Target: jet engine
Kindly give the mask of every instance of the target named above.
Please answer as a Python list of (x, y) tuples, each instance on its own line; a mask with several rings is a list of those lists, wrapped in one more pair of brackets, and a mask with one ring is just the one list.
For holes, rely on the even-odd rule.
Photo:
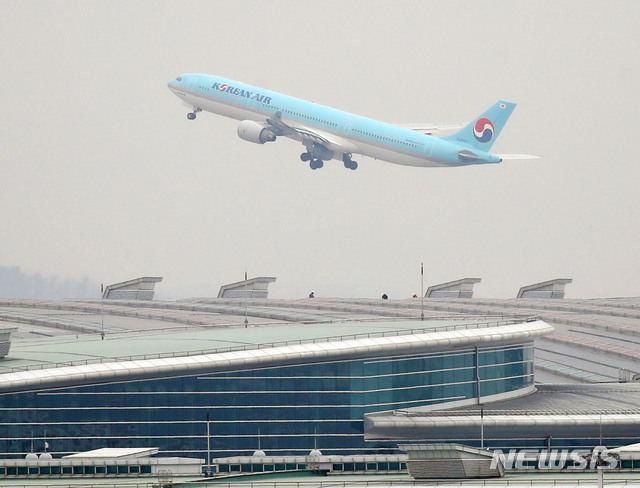
[(257, 122), (250, 120), (243, 120), (238, 126), (237, 133), (239, 137), (250, 142), (259, 144), (263, 144), (266, 142), (272, 142), (276, 140), (276, 135), (269, 129)]

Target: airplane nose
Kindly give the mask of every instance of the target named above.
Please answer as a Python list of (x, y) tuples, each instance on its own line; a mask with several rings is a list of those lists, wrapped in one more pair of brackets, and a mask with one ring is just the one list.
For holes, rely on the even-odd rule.
[(182, 89), (183, 85), (183, 76), (181, 75), (174, 79), (169, 81), (167, 85), (170, 90), (174, 91)]

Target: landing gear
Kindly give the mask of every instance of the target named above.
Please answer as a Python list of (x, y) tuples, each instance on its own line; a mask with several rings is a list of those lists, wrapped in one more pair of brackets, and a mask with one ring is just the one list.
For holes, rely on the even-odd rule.
[(351, 154), (345, 153), (343, 155), (343, 161), (345, 168), (353, 170), (356, 170), (358, 166), (357, 162), (352, 160), (351, 158)]
[(358, 164), (356, 161), (352, 161), (350, 162), (345, 162), (344, 164), (345, 168), (352, 170), (356, 170), (358, 166)]
[(299, 158), (303, 161), (308, 162), (312, 170), (323, 168), (324, 162), (334, 158), (334, 152), (321, 144), (307, 140), (303, 141), (303, 143), (307, 149), (307, 151), (301, 154)]
[[(305, 162), (309, 162), (310, 168), (314, 170), (322, 168), (324, 164), (324, 160), (319, 157), (316, 153), (312, 150), (300, 154), (300, 159)], [(344, 153), (342, 158), (345, 168), (353, 170), (356, 170), (358, 166), (358, 162), (351, 160), (351, 154)]]
[(187, 115), (187, 119), (192, 120), (196, 119), (196, 115), (197, 113), (202, 111), (202, 110), (198, 108), (194, 108), (193, 112), (188, 113)]
[(324, 163), (325, 162), (321, 159), (313, 156), (315, 155), (310, 151), (300, 154), (300, 159), (305, 162), (309, 162), (309, 165), (312, 170), (315, 170), (323, 167)]

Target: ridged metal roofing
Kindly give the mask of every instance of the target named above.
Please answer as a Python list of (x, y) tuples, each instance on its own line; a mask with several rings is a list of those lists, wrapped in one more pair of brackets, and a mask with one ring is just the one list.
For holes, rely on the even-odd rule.
[[(418, 320), (422, 312), (420, 299), (389, 300), (352, 298), (323, 298), (290, 300), (197, 298), (177, 301), (109, 301), (102, 304), (97, 300), (0, 300), (0, 326), (19, 327), (12, 335), (12, 351), (19, 352), (23, 340), (38, 347), (44, 342), (79, 336), (79, 341), (100, 334), (103, 326), (109, 343), (116, 343), (111, 339), (129, 334), (132, 338), (130, 343), (119, 344), (120, 354), (109, 353), (107, 348), (98, 349), (89, 344), (86, 349), (95, 357), (120, 356), (143, 356), (147, 352), (135, 344), (139, 339), (133, 336), (183, 330), (185, 336), (211, 328), (232, 330), (236, 327), (236, 334), (223, 337), (229, 344), (253, 342), (254, 328), (249, 335), (241, 332), (246, 313), (250, 327), (293, 324), (305, 334), (306, 325), (321, 324), (340, 324), (379, 321), (382, 331), (391, 320)], [(424, 313), (427, 320), (486, 320), (490, 317), (518, 317), (537, 316), (556, 327), (556, 334), (539, 339), (536, 344), (536, 358), (540, 367), (535, 379), (547, 382), (599, 382), (603, 379), (631, 381), (640, 377), (640, 298), (602, 298), (590, 300), (568, 299), (474, 299), (440, 297), (424, 299)], [(157, 348), (155, 354), (184, 354), (190, 351), (217, 349), (221, 344), (212, 344), (206, 339), (198, 346), (184, 346), (184, 341), (175, 341), (175, 350)], [(41, 356), (43, 362), (68, 362), (72, 357), (83, 358), (78, 350), (72, 351), (63, 346), (56, 358), (44, 352)], [(33, 357), (27, 358), (19, 365), (13, 352), (9, 357), (11, 367), (36, 367), (40, 360)], [(294, 333), (285, 338), (296, 338), (299, 334)], [(7, 370), (3, 361), (0, 371)]]
[(565, 437), (575, 434), (597, 437), (603, 430), (608, 436), (625, 435), (640, 428), (640, 384), (621, 384), (593, 385), (538, 385), (537, 391), (528, 395), (480, 405), (476, 404), (457, 408), (441, 408), (429, 411), (420, 407), (366, 415), (365, 434), (368, 440), (392, 437), (409, 439), (416, 438), (447, 439), (462, 436), (477, 435), (479, 427), (483, 423), (485, 433), (494, 437), (515, 438), (525, 438), (529, 436), (543, 437), (547, 435)]

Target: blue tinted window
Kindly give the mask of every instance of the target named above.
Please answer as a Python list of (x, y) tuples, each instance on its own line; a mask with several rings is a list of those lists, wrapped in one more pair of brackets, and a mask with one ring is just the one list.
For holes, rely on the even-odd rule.
[[(363, 452), (373, 445), (364, 441), (363, 420), (365, 413), (428, 405), (459, 399), (476, 397), (476, 350), (468, 350), (337, 361), (178, 377), (150, 379), (82, 387), (72, 387), (36, 393), (26, 392), (0, 396), (0, 413), (3, 419), (3, 434), (10, 452), (29, 452), (30, 435), (22, 424), (35, 421), (47, 427), (47, 436), (55, 438), (57, 451), (81, 451), (104, 447), (127, 447), (134, 444), (156, 446), (166, 455), (207, 458), (207, 415), (209, 419), (212, 458), (250, 453), (258, 447), (256, 440), (260, 431), (263, 449), (273, 455), (306, 454), (316, 445), (327, 454), (350, 454)], [(482, 395), (501, 393), (533, 384), (533, 347), (527, 345), (479, 349), (478, 360)], [(378, 452), (388, 452), (393, 446), (381, 445)]]

